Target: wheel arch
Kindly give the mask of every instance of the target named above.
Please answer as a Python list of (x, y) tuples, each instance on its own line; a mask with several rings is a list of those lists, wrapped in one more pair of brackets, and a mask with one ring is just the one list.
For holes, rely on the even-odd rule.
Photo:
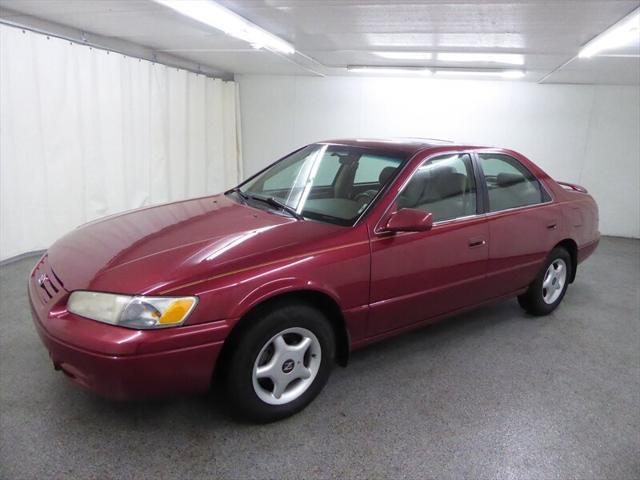
[(563, 248), (568, 251), (571, 259), (571, 270), (569, 280), (571, 284), (575, 279), (577, 271), (578, 257), (578, 249), (577, 244), (572, 238), (567, 238), (555, 244), (554, 248)]
[(251, 307), (243, 314), (230, 331), (225, 341), (214, 371), (214, 378), (222, 370), (231, 353), (246, 330), (261, 312), (278, 304), (295, 301), (305, 303), (312, 306), (325, 314), (330, 323), (336, 339), (336, 359), (339, 365), (346, 366), (348, 362), (350, 349), (350, 336), (342, 310), (334, 298), (322, 291), (310, 289), (302, 289), (277, 293), (272, 296), (263, 299)]

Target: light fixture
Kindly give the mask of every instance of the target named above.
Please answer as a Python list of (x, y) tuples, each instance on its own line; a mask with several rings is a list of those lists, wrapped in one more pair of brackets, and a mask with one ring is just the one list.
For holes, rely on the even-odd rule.
[(435, 72), (437, 76), (465, 76), (500, 77), (506, 79), (519, 79), (525, 77), (525, 72), (522, 70), (466, 70), (444, 69), (439, 69)]
[(247, 42), (257, 49), (264, 48), (269, 50), (286, 54), (292, 54), (296, 51), (292, 45), (215, 2), (211, 0), (154, 0), (157, 2), (195, 20), (220, 30), (229, 35)]
[(519, 79), (525, 77), (526, 73), (525, 71), (521, 70), (506, 70), (502, 72), (501, 71), (500, 75), (502, 78), (509, 79)]
[(638, 8), (615, 24), (594, 38), (583, 46), (578, 55), (581, 58), (589, 58), (603, 51), (612, 49), (630, 44), (640, 39), (640, 8)]
[(524, 65), (524, 56), (520, 54), (508, 53), (491, 53), (469, 52), (438, 52), (436, 55), (437, 60), (448, 62), (476, 62), (497, 63), (511, 65)]
[(367, 66), (360, 66), (350, 65), (346, 67), (349, 72), (360, 73), (379, 73), (402, 74), (414, 74), (429, 75), (432, 73), (430, 69), (422, 67), (410, 66), (373, 66), (375, 65)]
[(380, 51), (371, 53), (382, 58), (390, 59), (405, 60), (429, 60), (433, 57), (432, 53), (428, 52), (420, 52), (386, 51)]

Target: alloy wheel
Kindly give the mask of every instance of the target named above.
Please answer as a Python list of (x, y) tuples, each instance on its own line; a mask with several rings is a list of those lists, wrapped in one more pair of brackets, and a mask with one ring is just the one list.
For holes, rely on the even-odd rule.
[(542, 287), (542, 293), (544, 302), (548, 304), (553, 304), (560, 296), (566, 283), (567, 275), (567, 267), (565, 261), (562, 259), (555, 259), (549, 266), (544, 277)]
[(255, 393), (264, 402), (273, 405), (282, 405), (293, 401), (300, 397), (312, 384), (319, 370), (321, 362), (321, 346), (316, 336), (308, 329), (293, 326), (273, 336), (261, 349), (254, 363), (252, 379)]

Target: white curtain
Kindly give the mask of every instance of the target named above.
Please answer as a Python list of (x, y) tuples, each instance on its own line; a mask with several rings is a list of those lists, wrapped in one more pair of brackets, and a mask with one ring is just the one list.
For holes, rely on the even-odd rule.
[(237, 183), (242, 176), (239, 134), (238, 92), (235, 84), (111, 52), (99, 50), (11, 27), (0, 25), (0, 261), (24, 252), (46, 248), (59, 237), (78, 225), (102, 216), (138, 207), (219, 192)]

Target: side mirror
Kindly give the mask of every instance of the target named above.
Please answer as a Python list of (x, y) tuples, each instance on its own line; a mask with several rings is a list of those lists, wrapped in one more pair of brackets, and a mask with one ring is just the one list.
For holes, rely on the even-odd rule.
[(427, 231), (431, 229), (433, 222), (431, 213), (420, 210), (407, 208), (403, 208), (391, 214), (385, 226), (383, 231), (390, 232), (412, 232)]

